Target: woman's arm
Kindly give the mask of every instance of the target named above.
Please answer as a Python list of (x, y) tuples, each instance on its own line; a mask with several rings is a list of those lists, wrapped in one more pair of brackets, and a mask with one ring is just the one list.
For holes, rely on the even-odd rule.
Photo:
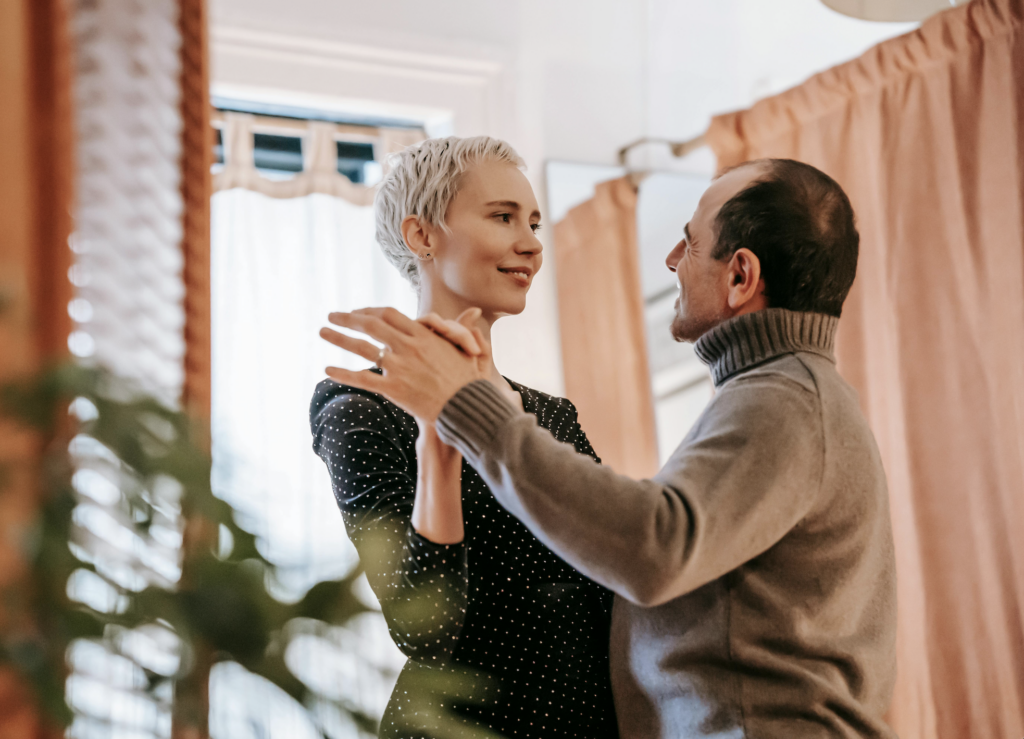
[[(410, 437), (416, 430), (404, 424), (413, 423), (380, 398), (326, 381), (319, 386), (313, 400), (310, 414), (314, 450), (327, 466), (348, 533), (357, 550), (369, 582), (378, 599), (396, 645), (410, 658), (435, 664), (447, 662), (456, 648), (464, 621), (468, 591), (468, 567), (465, 543), (436, 543), (419, 534), (411, 523), (419, 475)], [(451, 460), (436, 469), (450, 473)]]
[(459, 451), (441, 442), (432, 423), (419, 423), (419, 434), (416, 444), (418, 467), (416, 492), (412, 516), (412, 526), (419, 535), (432, 542), (439, 544), (458, 544), (464, 539), (461, 493), (462, 456)]

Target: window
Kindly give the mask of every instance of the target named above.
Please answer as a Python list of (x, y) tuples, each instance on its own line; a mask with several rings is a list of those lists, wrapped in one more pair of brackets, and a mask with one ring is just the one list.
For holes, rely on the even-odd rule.
[[(281, 599), (295, 599), (316, 582), (342, 576), (358, 563), (355, 550), (347, 538), (325, 466), (312, 452), (308, 413), (310, 399), (328, 364), (363, 368), (367, 364), (323, 342), (317, 335), (329, 311), (388, 304), (414, 316), (416, 295), (375, 245), (371, 185), (380, 179), (383, 153), (423, 135), (416, 129), (390, 129), (279, 115), (269, 119), (234, 108), (218, 114), (218, 163), (212, 207), (211, 287), (212, 298), (214, 491), (245, 515), (244, 526), (258, 535), (266, 556), (278, 565), (280, 581), (273, 585)], [(380, 612), (371, 612), (320, 640), (299, 640), (286, 655), (290, 665), (303, 679), (380, 717), (405, 658), (392, 643)], [(218, 665), (211, 680), (211, 734), (217, 739), (266, 736), (316, 736), (304, 713), (273, 687), (234, 664)], [(356, 729), (335, 716), (337, 735), (356, 737)], [(363, 595), (368, 604), (377, 603), (364, 579)]]
[(678, 290), (677, 277), (666, 268), (665, 259), (669, 251), (682, 237), (684, 228), (709, 182), (708, 177), (671, 173), (654, 173), (641, 183), (637, 211), (637, 221), (649, 359), (660, 463), (664, 464), (705, 408), (711, 397), (713, 385), (707, 368), (697, 357), (691, 344), (674, 342), (670, 332)]

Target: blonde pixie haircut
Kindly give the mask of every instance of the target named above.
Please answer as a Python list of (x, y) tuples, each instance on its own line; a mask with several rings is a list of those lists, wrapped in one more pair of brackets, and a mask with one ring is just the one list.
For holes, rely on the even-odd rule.
[(409, 215), (418, 216), (430, 224), (448, 230), (444, 219), (448, 208), (457, 193), (461, 176), (472, 165), (481, 161), (506, 162), (520, 168), (525, 166), (520, 156), (508, 143), (491, 137), (480, 136), (467, 138), (453, 137), (428, 139), (388, 157), (389, 170), (381, 182), (374, 199), (376, 226), (376, 239), (386, 257), (418, 291), (420, 286), (418, 259), (405, 243), (401, 228), (402, 221)]

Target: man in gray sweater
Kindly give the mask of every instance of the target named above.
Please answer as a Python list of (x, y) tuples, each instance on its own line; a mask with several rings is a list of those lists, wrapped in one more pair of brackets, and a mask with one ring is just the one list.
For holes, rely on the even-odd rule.
[[(481, 375), (477, 361), (421, 325), (383, 309), (332, 315), (332, 322), (376, 336), (385, 322), (408, 336), (390, 350), (384, 376), (331, 370), (337, 380), (383, 394), (418, 418), (435, 421), (442, 440), (458, 448), (488, 483), (497, 499), (543, 542), (580, 571), (616, 592), (611, 639), (612, 677), (621, 732), (626, 739), (782, 739), (895, 737), (882, 718), (892, 694), (895, 671), (895, 566), (886, 482), (877, 448), (853, 391), (836, 371), (833, 346), (838, 317), (856, 271), (858, 238), (849, 201), (837, 183), (811, 166), (787, 160), (760, 160), (729, 171), (714, 181), (666, 262), (681, 285), (672, 335), (694, 343), (697, 354), (710, 368), (717, 394), (662, 470), (649, 481), (626, 478), (557, 442)], [(380, 355), (326, 329), (324, 337), (356, 353)], [(464, 347), (471, 343), (458, 325), (433, 326)]]

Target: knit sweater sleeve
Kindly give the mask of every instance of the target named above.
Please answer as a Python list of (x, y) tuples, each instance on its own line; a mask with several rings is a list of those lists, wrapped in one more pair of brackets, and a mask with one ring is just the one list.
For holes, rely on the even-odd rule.
[(722, 387), (691, 433), (655, 478), (634, 481), (556, 441), (528, 415), (518, 412), (485, 381), (464, 386), (446, 405), (437, 422), (443, 441), (457, 447), (482, 476), (500, 503), (563, 559), (595, 581), (639, 605), (657, 605), (695, 590), (764, 552), (783, 537), (809, 510), (819, 489), (823, 466), (820, 408), (816, 396), (795, 383), (780, 379), (739, 379)]
[(445, 663), (450, 659), (458, 643), (465, 617), (468, 591), (468, 564), (465, 543), (447, 545), (434, 543), (417, 534), (411, 524), (416, 481), (416, 462), (412, 445), (402, 437), (395, 414), (381, 399), (356, 392), (337, 392), (327, 403), (314, 401), (311, 416), (314, 450), (327, 466), (348, 533), (357, 550), (371, 587), (378, 599), (394, 641), (407, 657), (430, 663)]

